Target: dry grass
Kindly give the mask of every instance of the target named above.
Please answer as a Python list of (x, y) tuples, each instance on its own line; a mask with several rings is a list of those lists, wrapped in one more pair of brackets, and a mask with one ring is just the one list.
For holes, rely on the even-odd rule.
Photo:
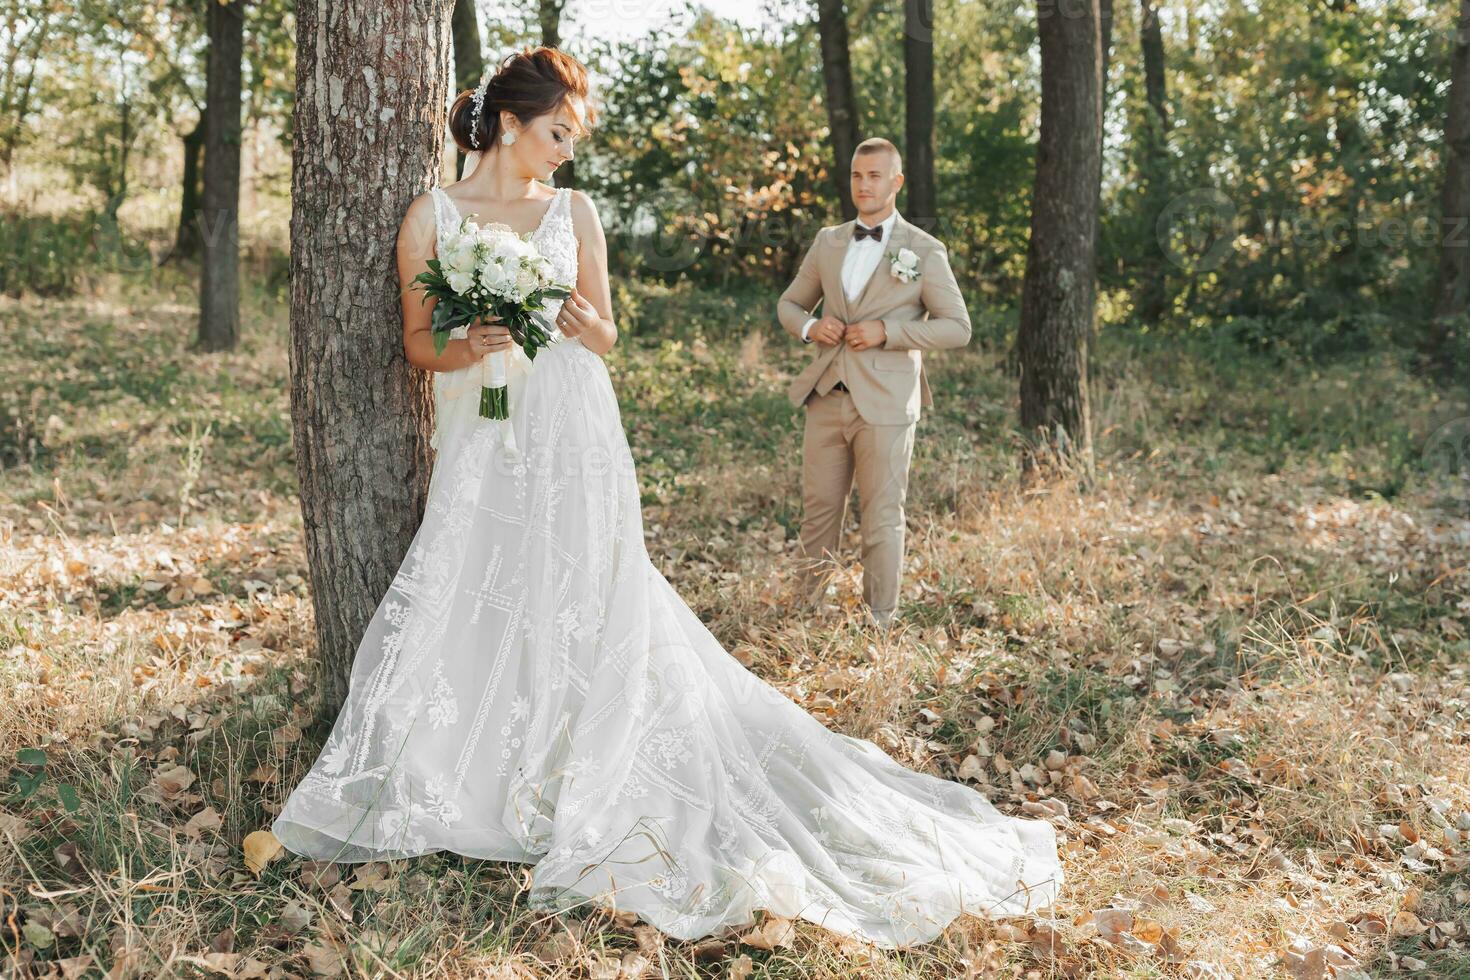
[(902, 762), (980, 785), (1002, 808), (1051, 818), (1063, 833), (1069, 883), (1054, 919), (1041, 923), (960, 922), (927, 948), (885, 954), (800, 923), (788, 944), (668, 942), (648, 927), (598, 909), (554, 918), (524, 908), (524, 868), (447, 856), (341, 869), (277, 859), (256, 876), (242, 859), (245, 836), (265, 826), (318, 747), (311, 619), (286, 418), (285, 309), (254, 299), (241, 351), (212, 360), (182, 351), (194, 323), (184, 287), (153, 283), (146, 291), (120, 283), (93, 301), (4, 303), (0, 314), (0, 748), (13, 766), (0, 810), (0, 928), (10, 969), (70, 976), (110, 969), (152, 977), (207, 974), (529, 977), (702, 976), (825, 977), (1350, 975), (1424, 963), (1422, 975), (1468, 975), (1465, 865), (1470, 848), (1469, 524), (1460, 485), (1421, 466), (1415, 452), (1438, 426), (1470, 411), (1418, 385), (1384, 358), (1267, 380), (1262, 364), (1226, 370), (1177, 355), (1112, 354), (1097, 384), (1099, 474), (1086, 490), (1064, 477), (1022, 485), (1010, 430), (1010, 390), (997, 358), (977, 349), (930, 360), (937, 404), (921, 427), (913, 474), (903, 627), (885, 642), (860, 625), (857, 569), (849, 568), (820, 614), (793, 615), (787, 586), (799, 513), (799, 431), (781, 392), (799, 353), (772, 339), (627, 342), (611, 362), (644, 487), (651, 551), (683, 595), (733, 654), (835, 728), (874, 739)]

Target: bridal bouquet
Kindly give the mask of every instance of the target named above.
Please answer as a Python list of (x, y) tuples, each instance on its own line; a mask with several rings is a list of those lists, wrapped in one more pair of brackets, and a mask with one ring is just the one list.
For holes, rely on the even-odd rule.
[[(438, 299), (432, 315), (432, 332), (436, 353), (442, 354), (452, 330), (480, 318), (497, 317), (529, 359), (550, 343), (551, 323), (543, 311), (548, 301), (570, 297), (570, 290), (551, 278), (551, 262), (529, 241), (501, 223), (478, 226), (464, 218), (456, 231), (447, 236), (440, 256), (427, 260), (428, 270), (417, 275), (413, 281), (424, 287), (426, 301), (430, 295)], [(482, 360), (482, 384), (479, 413), (485, 419), (509, 419), (505, 351), (495, 351)]]

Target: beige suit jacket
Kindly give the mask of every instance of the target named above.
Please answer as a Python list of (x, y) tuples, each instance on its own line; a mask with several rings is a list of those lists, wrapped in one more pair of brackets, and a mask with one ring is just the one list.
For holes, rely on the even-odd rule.
[[(882, 347), (853, 352), (843, 343), (829, 348), (813, 342), (813, 359), (789, 386), (788, 395), (794, 406), (802, 406), (830, 364), (838, 357), (855, 409), (869, 424), (902, 424), (918, 420), (921, 407), (932, 406), (932, 397), (923, 367), (921, 351), (962, 347), (970, 341), (972, 329), (966, 306), (948, 262), (945, 244), (897, 214), (890, 240), (883, 242), (884, 255), (857, 297), (849, 303), (842, 288), (841, 271), (846, 249), (852, 240), (855, 221), (821, 228), (802, 261), (795, 279), (779, 298), (777, 313), (781, 325), (796, 338), (820, 300), (824, 311), (848, 323), (881, 318), (888, 336)], [(920, 278), (906, 283), (891, 273), (891, 255), (903, 247), (918, 254)]]

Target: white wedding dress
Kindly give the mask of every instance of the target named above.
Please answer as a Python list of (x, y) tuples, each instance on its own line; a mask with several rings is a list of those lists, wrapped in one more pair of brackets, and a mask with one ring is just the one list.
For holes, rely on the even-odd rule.
[[(575, 338), (562, 338), (530, 362), (516, 348), (508, 373), (516, 453), (507, 447), (501, 425), (478, 418), (478, 367), (436, 375), (436, 459), (423, 523), (356, 651), (348, 697), (325, 746), (270, 828), (287, 849), (310, 858), (350, 862), (403, 858), (445, 850), (476, 858), (534, 864), (528, 905), (556, 911), (593, 903), (630, 910), (674, 938), (693, 939), (752, 922), (759, 907), (892, 948), (932, 940), (959, 914), (1020, 915), (1051, 904), (1062, 880), (1053, 828), (1047, 822), (1006, 818), (972, 787), (907, 769), (872, 743), (832, 731), (728, 655), (650, 560), (645, 548), (638, 481), (605, 362)], [(567, 282), (576, 280), (577, 256), (567, 190), (558, 190), (533, 237)], [(459, 220), (454, 203), (434, 188), (440, 239)]]

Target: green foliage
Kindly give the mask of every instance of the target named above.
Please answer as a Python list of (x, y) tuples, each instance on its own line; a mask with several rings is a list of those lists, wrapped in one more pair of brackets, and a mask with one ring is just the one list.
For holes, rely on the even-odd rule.
[[(1408, 0), (1336, 10), (1325, 4), (1276, 6), (1265, 12), (1239, 0), (1231, 0), (1215, 15), (1191, 15), (1188, 32), (1165, 29), (1171, 126), (1161, 157), (1151, 156), (1148, 135), (1154, 116), (1145, 102), (1130, 31), (1114, 60), (1130, 68), (1114, 74), (1124, 96), (1128, 138), (1119, 146), (1118, 190), (1106, 198), (1101, 262), (1104, 288), (1140, 289), (1153, 269), (1166, 276), (1165, 323), (1182, 330), (1225, 316), (1244, 342), (1266, 347), (1284, 342), (1306, 357), (1327, 355), (1385, 340), (1380, 311), (1419, 311), (1437, 253), (1438, 146), (1444, 122), (1443, 82), (1448, 76), (1448, 32), (1440, 12), (1431, 21)], [(1190, 239), (1165, 248), (1170, 228)]]
[[(46, 750), (38, 748), (22, 748), (16, 754), (16, 765), (9, 772), (14, 789), (8, 801), (13, 805), (17, 805), (37, 796), (47, 784), (49, 759)], [(81, 808), (80, 798), (74, 786), (65, 782), (59, 782), (52, 777), (50, 781), (58, 800), (68, 813), (75, 815)]]
[[(1454, 10), (1407, 1), (1272, 6), (1229, 0), (1211, 7), (1161, 5), (1169, 126), (1165, 132), (1145, 100), (1137, 7), (1117, 4), (1106, 92), (1099, 271), (1104, 323), (1129, 331), (1208, 334), (1231, 348), (1315, 361), (1419, 343), (1439, 245), (1438, 195)], [(723, 295), (751, 294), (768, 318), (772, 294), (788, 282), (817, 229), (840, 219), (825, 97), (818, 32), (810, 13), (752, 30), (695, 7), (691, 28), (672, 38), (663, 30), (628, 40), (568, 35), (565, 46), (593, 69), (601, 118), (593, 136), (578, 147), (576, 183), (599, 203), (620, 319), (638, 329), (637, 295), (625, 283), (673, 285), (687, 280)], [(54, 220), (25, 213), (1, 216), (0, 289), (56, 295), (78, 290), (86, 268), (146, 268), (114, 217), (145, 180), (171, 202), (178, 143), (197, 123), (203, 90), (202, 0), (174, 0), (162, 7), (136, 3), (43, 8), (75, 55), (41, 73), (35, 94), (40, 126), (17, 141), (14, 167), (40, 165), (69, 176), (95, 200)], [(1006, 343), (1024, 272), (1039, 119), (1039, 65), (1034, 7), (938, 1), (933, 10), (936, 74), (935, 133), (939, 227), (975, 317), (998, 330), (987, 342)], [(906, 141), (902, 8), (863, 0), (846, 8), (860, 135)], [(246, 120), (290, 147), (294, 60), (292, 6), (274, 2), (253, 7), (246, 27)], [(535, 44), (540, 30), (531, 12), (516, 9), (485, 23), (489, 52)], [(285, 242), (252, 264), (278, 290), (286, 285)], [(280, 199), (289, 194), (289, 171), (280, 165), (259, 173), (255, 192)]]
[(40, 296), (63, 296), (87, 289), (101, 276), (116, 273), (149, 275), (155, 264), (152, 248), (156, 244), (129, 232), (108, 212), (78, 212), (56, 216), (0, 209), (0, 291), (15, 298), (26, 292)]

